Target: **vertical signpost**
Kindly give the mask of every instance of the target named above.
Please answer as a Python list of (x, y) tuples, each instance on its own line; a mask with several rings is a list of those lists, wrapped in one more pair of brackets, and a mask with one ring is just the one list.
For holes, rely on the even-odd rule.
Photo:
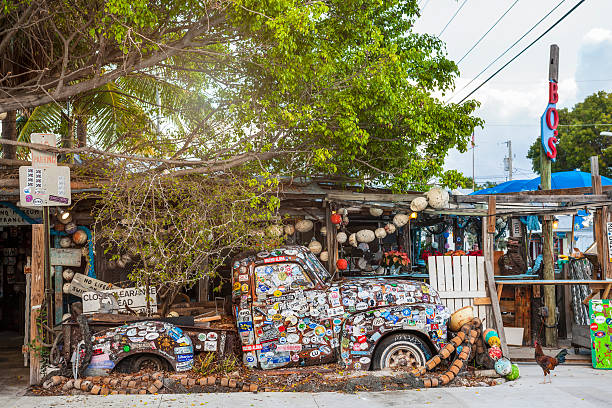
[[(559, 48), (555, 43), (550, 48), (549, 66), (548, 103), (545, 111), (541, 118), (541, 184), (542, 190), (551, 190), (551, 163), (556, 160), (557, 151), (556, 149), (559, 117), (556, 107), (558, 100), (558, 82)], [(544, 285), (544, 303), (548, 311), (545, 321), (545, 345), (553, 348), (557, 343), (555, 285)], [(543, 248), (543, 280), (555, 280), (553, 263), (554, 259), (553, 246), (553, 220), (547, 216), (544, 216), (542, 226)]]
[[(41, 342), (38, 319), (44, 306), (49, 326), (53, 326), (53, 304), (51, 300), (50, 226), (49, 221), (49, 206), (67, 206), (71, 204), (70, 171), (69, 167), (58, 167), (56, 153), (31, 149), (32, 161), (32, 166), (21, 166), (19, 170), (20, 205), (24, 207), (30, 207), (43, 208), (43, 225), (33, 225), (32, 264), (32, 281), (30, 305), (30, 335), (32, 347), (30, 347), (30, 385), (40, 383), (40, 364), (39, 347)], [(33, 133), (30, 138), (32, 143), (56, 147), (57, 137), (53, 134)], [(59, 283), (61, 292), (61, 274), (59, 274)]]

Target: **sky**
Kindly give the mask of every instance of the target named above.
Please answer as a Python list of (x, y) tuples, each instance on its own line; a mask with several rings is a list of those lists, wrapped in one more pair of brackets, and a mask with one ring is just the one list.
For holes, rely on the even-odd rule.
[[(482, 102), (475, 114), (486, 121), (484, 127), (475, 130), (475, 174), (477, 184), (485, 181), (504, 182), (509, 175), (504, 169), (503, 159), (507, 156), (506, 141), (512, 140), (514, 180), (537, 177), (532, 171), (530, 160), (526, 158), (529, 147), (539, 135), (539, 119), (546, 107), (548, 95), (548, 60), (550, 44), (559, 45), (559, 97), (558, 108), (571, 107), (599, 89), (612, 93), (612, 0), (587, 0), (557, 26), (470, 97)], [(497, 25), (459, 65), (461, 75), (456, 81), (456, 92), (460, 90), (562, 0), (519, 0), (516, 4)], [(440, 37), (445, 42), (448, 57), (457, 62), (516, 0), (468, 0)], [(465, 0), (419, 0), (422, 15), (415, 25), (416, 32), (438, 35)], [(555, 11), (503, 57), (465, 89), (454, 96), (453, 102), (458, 102), (553, 24), (580, 0), (565, 0)], [(471, 177), (472, 173), (472, 150), (463, 154), (453, 149), (447, 158), (445, 168), (458, 170)], [(597, 128), (612, 132), (612, 126)], [(441, 98), (446, 101), (454, 92)]]

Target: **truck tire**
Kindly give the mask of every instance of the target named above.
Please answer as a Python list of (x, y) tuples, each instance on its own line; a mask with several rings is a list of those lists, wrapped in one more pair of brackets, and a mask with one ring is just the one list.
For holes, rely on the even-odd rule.
[(412, 369), (423, 365), (432, 357), (432, 353), (426, 343), (418, 337), (412, 334), (406, 333), (396, 333), (390, 335), (381, 341), (377, 346), (373, 355), (372, 368), (378, 370), (388, 368), (395, 368)]
[(132, 373), (147, 369), (155, 371), (163, 371), (168, 369), (168, 365), (166, 361), (161, 357), (150, 354), (144, 354), (137, 356), (133, 357), (130, 366), (130, 371)]

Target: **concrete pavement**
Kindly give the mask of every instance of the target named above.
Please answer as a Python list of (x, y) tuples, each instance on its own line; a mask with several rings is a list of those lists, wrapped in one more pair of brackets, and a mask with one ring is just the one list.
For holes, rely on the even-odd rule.
[(612, 399), (612, 371), (595, 370), (584, 366), (558, 366), (551, 384), (542, 384), (543, 378), (541, 370), (536, 364), (519, 364), (522, 376), (519, 380), (492, 387), (474, 387), (470, 388), (456, 387), (388, 392), (362, 392), (355, 394), (325, 393), (257, 393), (154, 395), (76, 396), (48, 397), (29, 397), (0, 396), (0, 408), (69, 407), (79, 408), (100, 407), (136, 407), (140, 408), (159, 407), (227, 407), (231, 408), (252, 407), (275, 408), (279, 407), (292, 408), (314, 407), (319, 408), (366, 408), (424, 406), (447, 407), (483, 407), (490, 408), (510, 407), (514, 408), (601, 407), (609, 406)]

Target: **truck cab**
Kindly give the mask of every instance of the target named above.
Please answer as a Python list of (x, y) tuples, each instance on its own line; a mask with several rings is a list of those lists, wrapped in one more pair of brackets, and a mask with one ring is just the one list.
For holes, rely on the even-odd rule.
[(244, 364), (252, 368), (271, 369), (280, 367), (301, 366), (338, 362), (351, 369), (362, 370), (388, 368), (414, 368), (422, 365), (446, 343), (447, 335), (446, 323), (450, 314), (433, 288), (422, 282), (386, 279), (347, 279), (332, 282), (332, 277), (312, 252), (301, 246), (285, 246), (274, 250), (245, 254), (235, 259), (232, 265), (233, 309), (242, 346)]

